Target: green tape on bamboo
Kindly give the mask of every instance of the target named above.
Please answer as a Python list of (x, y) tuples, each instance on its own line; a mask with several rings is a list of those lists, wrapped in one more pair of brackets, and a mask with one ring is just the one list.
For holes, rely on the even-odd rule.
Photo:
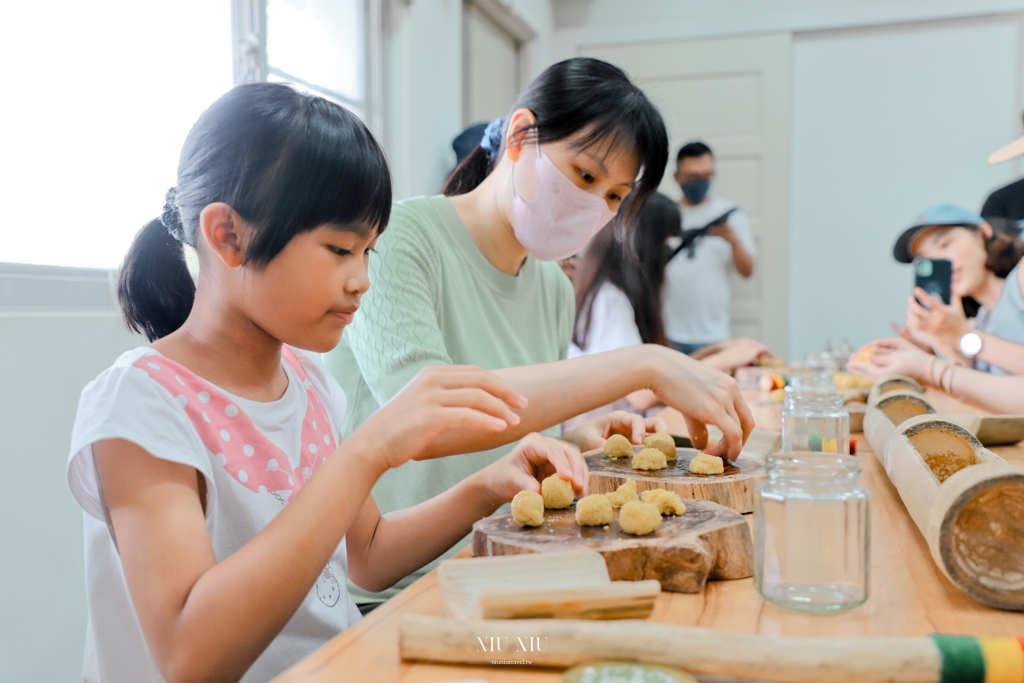
[(939, 683), (985, 683), (985, 662), (982, 650), (977, 639), (972, 637), (934, 634), (928, 636), (938, 647), (942, 657), (942, 673)]

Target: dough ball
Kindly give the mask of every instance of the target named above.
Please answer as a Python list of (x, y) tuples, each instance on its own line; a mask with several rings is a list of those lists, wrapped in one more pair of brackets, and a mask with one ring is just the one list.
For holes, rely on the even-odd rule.
[(638, 501), (637, 488), (635, 480), (631, 479), (627, 479), (623, 484), (619, 486), (615, 492), (605, 494), (611, 504), (615, 508), (619, 508), (627, 502), (634, 501)]
[(623, 530), (629, 534), (641, 536), (650, 534), (658, 528), (661, 522), (661, 514), (655, 505), (648, 503), (636, 501), (626, 503), (622, 508), (619, 517), (619, 522)]
[(516, 494), (511, 503), (511, 513), (516, 522), (523, 526), (537, 527), (542, 525), (544, 520), (544, 499), (539, 493), (523, 490)]
[(724, 474), (724, 463), (721, 457), (700, 453), (691, 460), (689, 464), (690, 473), (706, 475), (719, 474)]
[(556, 473), (546, 478), (542, 483), (543, 506), (547, 509), (564, 509), (569, 507), (572, 503), (574, 499), (574, 493), (572, 485), (568, 480), (563, 479)]
[(632, 468), (636, 470), (658, 470), (667, 468), (667, 460), (665, 455), (662, 451), (655, 448), (645, 448), (635, 455), (632, 461)]
[(686, 508), (682, 501), (677, 493), (663, 489), (655, 489), (646, 491), (641, 494), (642, 501), (655, 505), (659, 510), (662, 515), (673, 515), (680, 516), (686, 513)]
[(646, 437), (643, 443), (646, 448), (654, 448), (661, 451), (665, 456), (667, 461), (675, 461), (677, 457), (674, 439), (667, 432), (659, 432)]
[(608, 438), (604, 446), (604, 454), (610, 458), (617, 458), (630, 457), (634, 454), (632, 445), (628, 439), (624, 436), (619, 434), (615, 434)]
[(590, 494), (577, 501), (575, 515), (577, 521), (580, 526), (602, 526), (610, 523), (613, 517), (612, 504), (604, 494)]

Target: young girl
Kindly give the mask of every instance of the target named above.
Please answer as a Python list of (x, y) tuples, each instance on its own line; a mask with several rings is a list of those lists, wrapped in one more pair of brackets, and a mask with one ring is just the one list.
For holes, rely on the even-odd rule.
[[(603, 228), (588, 246), (580, 261), (574, 283), (576, 295), (576, 315), (570, 359), (644, 344), (668, 345), (664, 332), (661, 306), (667, 259), (666, 241), (680, 232), (680, 215), (678, 205), (666, 195), (655, 193), (644, 203), (637, 216), (630, 250), (620, 237), (625, 232), (613, 221)], [(749, 339), (733, 339), (701, 350), (695, 356), (712, 367), (725, 371), (753, 362), (759, 355), (770, 355), (764, 345)], [(640, 390), (611, 404), (567, 421), (566, 428), (573, 428), (586, 421), (595, 419), (615, 409), (642, 413), (659, 404), (660, 400), (650, 390)]]
[[(373, 288), (365, 298), (363, 310), (327, 363), (352, 402), (342, 432), (353, 430), (425, 366), (467, 363), (481, 366), (506, 379), (530, 400), (520, 423), (506, 433), (519, 434), (552, 428), (569, 418), (647, 388), (690, 419), (690, 433), (701, 447), (706, 446), (706, 423), (718, 424), (725, 436), (713, 452), (735, 459), (754, 422), (732, 379), (658, 344), (639, 346), (567, 361), (575, 310), (571, 284), (556, 262), (579, 251), (618, 211), (632, 217), (661, 181), (668, 156), (667, 134), (660, 114), (640, 89), (616, 66), (591, 58), (573, 58), (548, 67), (521, 94), (506, 117), (490, 124), (482, 142), (451, 175), (443, 196), (414, 198), (395, 204), (391, 225), (379, 244), (382, 258), (370, 263)], [(505, 451), (487, 451), (483, 441), (474, 455), (407, 465), (387, 473), (373, 492), (382, 510), (400, 509), (427, 500), (500, 458)], [(584, 448), (597, 445), (608, 430), (562, 435)], [(634, 443), (643, 438), (643, 422), (633, 433)], [(361, 601), (379, 600), (386, 596), (360, 596)]]
[[(361, 122), (339, 106), (277, 83), (238, 86), (214, 103), (194, 125), (181, 151), (177, 187), (168, 193), (163, 215), (137, 234), (120, 273), (119, 296), (128, 326), (145, 333), (153, 344), (125, 353), (82, 392), (67, 471), (72, 492), (84, 509), (89, 623), (84, 680), (90, 683), (213, 680), (267, 681), (360, 619), (346, 588), (346, 577), (371, 590), (381, 590), (446, 550), (520, 489), (539, 490), (538, 479), (556, 471), (582, 492), (586, 469), (574, 446), (532, 434), (505, 457), (420, 505), (382, 517), (369, 493), (382, 473), (407, 461), (472, 450), (482, 443), (500, 443), (528, 401), (505, 381), (476, 367), (427, 367), (342, 444), (338, 437), (346, 406), (344, 395), (319, 362), (319, 353), (334, 348), (368, 288), (367, 259), (390, 214), (390, 178), (383, 154)], [(201, 267), (195, 287), (183, 258), (182, 243), (195, 247)]]

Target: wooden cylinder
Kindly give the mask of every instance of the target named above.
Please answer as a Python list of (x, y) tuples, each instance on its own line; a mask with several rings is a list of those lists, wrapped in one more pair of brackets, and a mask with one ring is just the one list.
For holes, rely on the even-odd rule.
[(864, 433), (876, 455), (883, 459), (888, 441), (898, 426), (909, 417), (936, 413), (932, 407), (920, 394), (904, 391), (892, 391), (870, 403), (865, 415), (863, 423)]
[(983, 447), (976, 437), (958, 424), (929, 414), (905, 420), (886, 442), (881, 462), (915, 523), (927, 541), (932, 557), (945, 576), (964, 593), (993, 607), (1017, 611), (1024, 610), (1024, 468), (1011, 465)]
[(873, 406), (883, 397), (894, 392), (919, 394), (923, 396), (925, 391), (922, 385), (912, 378), (903, 376), (894, 376), (880, 382), (873, 387), (868, 394), (867, 402), (869, 406)]
[(940, 683), (943, 657), (935, 644), (927, 638), (889, 637), (788, 637), (755, 635), (642, 621), (594, 622), (575, 620), (509, 620), (459, 621), (448, 618), (406, 614), (400, 622), (399, 646), (402, 659), (460, 664), (493, 665), (529, 661), (529, 666), (564, 668), (597, 661), (630, 661), (676, 667), (694, 674), (796, 683)]

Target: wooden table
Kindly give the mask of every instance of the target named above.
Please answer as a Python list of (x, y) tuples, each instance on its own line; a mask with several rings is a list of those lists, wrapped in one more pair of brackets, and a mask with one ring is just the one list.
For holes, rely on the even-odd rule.
[[(861, 482), (871, 493), (871, 596), (864, 605), (840, 614), (820, 615), (788, 610), (764, 601), (754, 588), (752, 579), (708, 583), (704, 594), (662, 593), (650, 618), (655, 621), (741, 632), (794, 636), (851, 635), (915, 636), (939, 632), (1002, 637), (1024, 635), (1024, 615), (991, 609), (963, 595), (943, 577), (931, 559), (926, 544), (864, 437), (858, 434), (858, 452), (863, 468)], [(398, 620), (405, 613), (443, 615), (435, 571), (430, 573), (276, 680), (283, 683), (322, 683), (344, 681), (373, 681), (383, 683), (436, 683), (444, 681), (484, 680), (493, 683), (554, 683), (562, 681), (560, 672), (530, 670), (526, 668), (476, 668), (402, 663), (398, 654)], [(940, 413), (965, 413), (981, 411), (934, 391), (927, 398)], [(992, 449), (1010, 462), (1024, 466), (1024, 448), (1018, 446)], [(764, 409), (754, 411), (761, 427), (778, 430), (777, 413)], [(764, 396), (753, 392), (746, 397), (752, 402), (763, 401)], [(670, 414), (665, 416), (677, 429), (680, 418)]]

